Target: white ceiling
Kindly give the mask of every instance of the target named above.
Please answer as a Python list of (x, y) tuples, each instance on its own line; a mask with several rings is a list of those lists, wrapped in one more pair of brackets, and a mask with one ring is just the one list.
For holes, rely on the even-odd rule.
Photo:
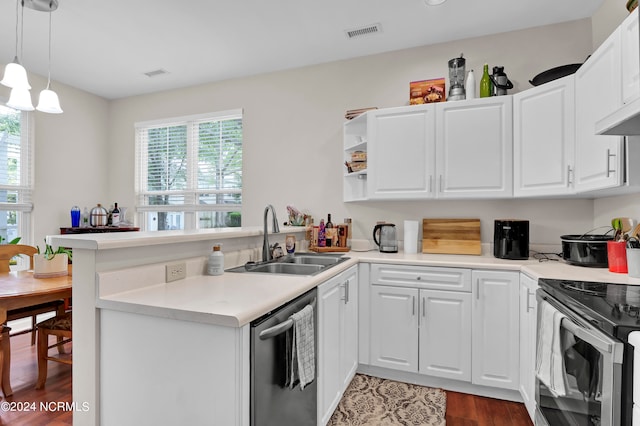
[[(59, 0), (59, 9), (53, 13), (52, 80), (59, 81), (109, 99), (114, 99), (221, 80), (424, 45), (591, 17), (604, 0), (450, 0), (439, 6), (426, 6), (423, 0), (169, 0)], [(47, 50), (48, 14), (24, 8), (24, 46), (20, 61), (30, 72), (47, 76)], [(0, 64), (12, 61), (15, 51), (15, 0), (0, 0)], [(344, 31), (377, 23), (381, 24), (382, 32), (349, 40)], [(151, 78), (143, 73), (165, 69), (167, 74)]]

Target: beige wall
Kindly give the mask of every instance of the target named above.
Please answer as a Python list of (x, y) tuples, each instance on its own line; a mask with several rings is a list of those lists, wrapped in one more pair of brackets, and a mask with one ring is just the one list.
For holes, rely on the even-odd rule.
[[(58, 234), (60, 226), (70, 226), (70, 210), (73, 205), (92, 207), (98, 202), (106, 202), (109, 174), (106, 160), (108, 144), (107, 133), (108, 102), (104, 99), (65, 85), (54, 83), (52, 89), (57, 91), (64, 114), (48, 114), (35, 111), (31, 113), (35, 126), (34, 130), (35, 142), (35, 188), (33, 201), (34, 207), (32, 218), (34, 232), (30, 241), (22, 242), (43, 247), (45, 235)], [(46, 85), (46, 79), (30, 74), (29, 79), (32, 86), (32, 100), (36, 105), (39, 93)], [(0, 85), (0, 98), (9, 99), (9, 89)]]
[(591, 25), (588, 19), (564, 24), (404, 50), (304, 68), (113, 101), (110, 105), (110, 163), (122, 166), (119, 172), (110, 174), (110, 199), (128, 207), (134, 203), (133, 182), (134, 123), (139, 121), (242, 107), (244, 111), (244, 194), (243, 224), (261, 226), (264, 206), (270, 203), (275, 206), (281, 221), (285, 219), (286, 204), (292, 204), (317, 216), (333, 213), (334, 222), (347, 217), (354, 217), (356, 237), (369, 238), (370, 230), (378, 219), (402, 223), (403, 219), (445, 216), (449, 217), (474, 216), (482, 219), (483, 241), (492, 240), (494, 218), (514, 217), (530, 219), (532, 223), (532, 241), (538, 243), (559, 243), (558, 236), (563, 233), (587, 231), (592, 226), (593, 202), (588, 200), (524, 201), (448, 201), (357, 203), (342, 203), (342, 126), (346, 109), (372, 106), (389, 107), (407, 104), (409, 81), (447, 76), (447, 60), (464, 52), (468, 67), (480, 74), (482, 64), (503, 65), (518, 92), (531, 87), (527, 81), (543, 70), (560, 65), (582, 61), (591, 52)]
[(615, 0), (605, 0), (601, 6), (592, 17), (592, 37), (594, 50), (613, 32), (628, 15), (628, 11), (625, 7), (627, 1)]

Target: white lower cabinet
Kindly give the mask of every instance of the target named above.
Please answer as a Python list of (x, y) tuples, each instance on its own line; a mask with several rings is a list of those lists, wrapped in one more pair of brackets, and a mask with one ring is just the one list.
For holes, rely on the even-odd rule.
[(318, 348), (317, 352), (318, 368), (318, 424), (323, 425), (327, 423), (338, 404), (346, 388), (355, 374), (358, 363), (358, 312), (357, 301), (358, 281), (357, 266), (355, 266), (318, 286)]
[(535, 400), (535, 378), (536, 346), (537, 303), (536, 298), (536, 291), (538, 287), (537, 280), (521, 273), (520, 276), (520, 347), (520, 392), (525, 406), (532, 420), (534, 419), (536, 403)]
[(508, 271), (479, 271), (473, 270), (472, 277), (474, 295), (472, 307), (472, 383), (482, 385), (506, 389), (518, 390), (519, 384), (519, 273)]
[[(469, 381), (471, 377), (471, 312), (470, 271), (463, 269), (418, 267), (406, 267), (391, 265), (371, 265), (372, 285), (370, 291), (371, 304), (370, 327), (370, 363), (374, 366), (460, 380)], [(439, 290), (447, 287), (459, 290)], [(384, 286), (375, 283), (384, 282)], [(430, 286), (439, 289), (433, 291)]]

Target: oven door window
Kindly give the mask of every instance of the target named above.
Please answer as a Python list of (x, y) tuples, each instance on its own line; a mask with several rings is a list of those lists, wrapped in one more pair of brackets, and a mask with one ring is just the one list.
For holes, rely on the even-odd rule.
[[(537, 376), (536, 381), (536, 397), (539, 413), (550, 426), (616, 426), (620, 418), (620, 402), (621, 364), (616, 353), (620, 351), (621, 343), (612, 339), (600, 332), (568, 318), (563, 318), (559, 332), (562, 364), (564, 373), (557, 380), (563, 380), (564, 390), (556, 388), (552, 390)], [(552, 356), (544, 353), (540, 356)]]

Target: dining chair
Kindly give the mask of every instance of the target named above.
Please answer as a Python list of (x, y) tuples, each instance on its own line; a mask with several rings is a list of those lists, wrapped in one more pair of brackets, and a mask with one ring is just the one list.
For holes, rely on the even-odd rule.
[(11, 329), (4, 325), (0, 325), (0, 362), (2, 366), (2, 378), (0, 378), (0, 382), (2, 385), (2, 391), (5, 397), (5, 398), (12, 395), (12, 390), (9, 383), (10, 367), (10, 354), (11, 356), (9, 341), (9, 333)]
[[(36, 389), (43, 389), (47, 378), (48, 361), (53, 361), (70, 365), (72, 364), (72, 356), (63, 356), (66, 354), (64, 345), (72, 340), (72, 313), (68, 312), (61, 315), (56, 316), (38, 323), (36, 327), (38, 336), (37, 351), (38, 373), (38, 377), (36, 385)], [(57, 342), (49, 346), (49, 336), (53, 335), (57, 337)], [(57, 347), (58, 355), (49, 355), (49, 349)]]
[[(60, 315), (65, 312), (64, 300), (54, 301), (8, 311), (7, 314), (7, 321), (31, 317), (31, 345), (35, 345), (36, 333), (36, 327), (37, 315), (50, 312), (55, 312)], [(32, 246), (19, 244), (0, 244), (0, 273), (6, 273), (10, 272), (10, 262), (15, 256), (22, 255), (28, 256), (30, 260), (30, 269), (33, 269), (33, 255), (38, 253), (38, 249)]]

